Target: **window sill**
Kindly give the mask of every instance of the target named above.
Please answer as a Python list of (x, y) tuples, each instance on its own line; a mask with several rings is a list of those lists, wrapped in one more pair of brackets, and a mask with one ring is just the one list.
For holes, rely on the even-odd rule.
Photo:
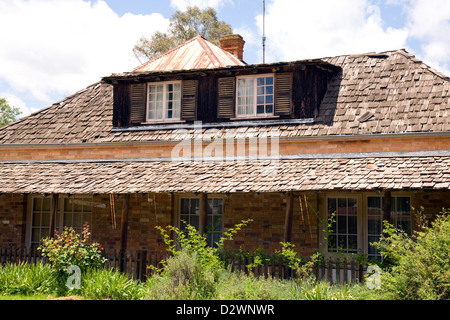
[(184, 120), (175, 120), (171, 121), (165, 120), (163, 121), (148, 121), (142, 122), (139, 124), (144, 125), (150, 125), (167, 124), (173, 124), (186, 123), (186, 121)]
[(280, 118), (280, 116), (272, 115), (270, 116), (263, 116), (257, 117), (253, 116), (249, 117), (240, 117), (230, 118), (230, 120), (239, 120), (243, 121), (248, 120), (257, 120), (272, 119), (276, 119)]

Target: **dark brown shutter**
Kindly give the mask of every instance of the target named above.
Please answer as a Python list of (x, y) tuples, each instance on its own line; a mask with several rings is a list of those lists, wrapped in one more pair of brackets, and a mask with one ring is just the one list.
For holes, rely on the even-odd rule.
[(130, 123), (137, 124), (145, 121), (146, 107), (146, 83), (140, 83), (138, 84), (132, 84), (130, 92)]
[(275, 86), (274, 90), (275, 94), (275, 106), (274, 110), (276, 115), (291, 115), (292, 85), (292, 77), (293, 79), (292, 73), (280, 73), (275, 75)]
[(197, 96), (198, 84), (198, 80), (186, 80), (182, 82), (182, 89), (181, 112), (181, 119), (190, 121), (196, 120)]
[(235, 97), (235, 77), (226, 77), (224, 78), (218, 78), (218, 113), (217, 118), (230, 118), (234, 117)]

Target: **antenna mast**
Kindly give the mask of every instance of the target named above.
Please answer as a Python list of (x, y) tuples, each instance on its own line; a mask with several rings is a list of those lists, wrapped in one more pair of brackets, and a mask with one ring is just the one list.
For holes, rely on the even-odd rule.
[(265, 0), (263, 0), (263, 32), (262, 39), (263, 55), (263, 65), (265, 62), (265, 43), (266, 39), (265, 34)]

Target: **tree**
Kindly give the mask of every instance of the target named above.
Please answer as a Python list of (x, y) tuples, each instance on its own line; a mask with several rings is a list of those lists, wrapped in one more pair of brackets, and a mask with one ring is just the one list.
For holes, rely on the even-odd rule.
[(198, 35), (202, 36), (214, 44), (219, 45), (219, 39), (224, 36), (232, 33), (231, 26), (223, 21), (218, 21), (217, 14), (214, 8), (208, 8), (201, 10), (195, 6), (193, 7), (188, 7), (185, 13), (179, 10), (174, 13), (170, 20), (169, 29), (167, 33), (157, 32), (149, 39), (144, 36), (140, 38), (133, 48), (133, 52), (138, 60), (145, 59), (150, 59), (157, 56), (186, 41)]
[(17, 120), (17, 116), (21, 113), (19, 110), (19, 108), (10, 106), (4, 98), (0, 98), (0, 126), (5, 125), (9, 123)]

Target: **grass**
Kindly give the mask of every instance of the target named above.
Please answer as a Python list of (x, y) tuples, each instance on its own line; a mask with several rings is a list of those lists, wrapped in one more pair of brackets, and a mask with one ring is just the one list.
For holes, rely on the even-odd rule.
[[(351, 285), (331, 285), (327, 282), (308, 280), (301, 281), (272, 278), (258, 277), (254, 275), (223, 270), (218, 279), (206, 290), (192, 284), (188, 281), (183, 283), (177, 281), (173, 278), (158, 274), (149, 278), (145, 283), (131, 279), (126, 275), (117, 271), (109, 269), (96, 269), (87, 271), (82, 275), (81, 288), (69, 290), (65, 285), (61, 287), (62, 281), (54, 281), (54, 273), (50, 272), (44, 266), (34, 265), (0, 266), (0, 300), (112, 300), (206, 300), (233, 301), (260, 300), (264, 301), (277, 300), (382, 300), (386, 298), (380, 290), (370, 290), (364, 285), (357, 284)], [(33, 275), (42, 273), (45, 269), (47, 279), (43, 276), (32, 278)], [(24, 276), (19, 282), (17, 275)], [(5, 270), (12, 274), (5, 276)]]
[(55, 298), (53, 296), (43, 295), (3, 295), (5, 296), (0, 295), (0, 300), (47, 300)]
[(46, 300), (64, 296), (75, 296), (88, 300), (147, 300), (151, 299), (162, 300), (194, 300), (198, 299), (229, 300), (359, 300), (380, 299), (376, 292), (360, 285), (347, 286), (339, 285), (331, 285), (325, 282), (284, 280), (260, 277), (225, 270), (209, 289), (208, 295), (192, 287), (189, 282), (175, 284), (172, 279), (158, 275), (150, 278), (147, 282), (143, 283), (131, 279), (127, 276), (117, 271), (105, 269), (90, 270), (83, 275), (81, 288), (69, 290), (59, 282), (54, 280), (54, 274), (48, 266), (39, 264), (33, 265), (20, 264), (16, 265), (7, 264), (0, 267), (0, 300)]

